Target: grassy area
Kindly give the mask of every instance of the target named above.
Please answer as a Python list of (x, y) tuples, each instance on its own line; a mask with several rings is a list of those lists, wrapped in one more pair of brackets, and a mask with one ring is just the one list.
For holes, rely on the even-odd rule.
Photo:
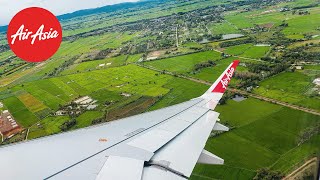
[(103, 116), (103, 112), (99, 111), (88, 111), (82, 114), (78, 117), (76, 118), (77, 122), (76, 126), (73, 127), (74, 129), (79, 128), (87, 127), (91, 125), (92, 125), (92, 120), (99, 119), (97, 118), (102, 118)]
[(47, 108), (47, 106), (46, 106), (41, 102), (30, 94), (28, 93), (24, 93), (18, 96), (18, 97), (21, 102), (23, 102), (24, 105), (32, 112), (37, 112), (43, 110)]
[(172, 72), (185, 73), (189, 72), (193, 70), (195, 64), (211, 60), (215, 61), (221, 58), (221, 54), (215, 51), (205, 51), (207, 52), (192, 53), (194, 54), (179, 56), (158, 60), (147, 62), (144, 64), (146, 65), (157, 68), (157, 69), (162, 70), (170, 71)]
[(27, 109), (27, 108), (17, 97), (13, 96), (3, 100), (2, 101), (8, 109), (18, 123), (19, 124), (25, 127), (31, 126), (32, 125), (38, 121), (40, 120), (31, 112)]
[(270, 167), (274, 170), (278, 170), (283, 173), (287, 173), (298, 163), (311, 156), (315, 152), (319, 152), (319, 136), (315, 136), (303, 144), (298, 146), (299, 135), (307, 128), (319, 124), (317, 116), (283, 107), (258, 100), (250, 98), (240, 102), (229, 100), (226, 105), (218, 106), (217, 111), (221, 113), (220, 120), (229, 125), (236, 128), (219, 136), (210, 138), (206, 145), (206, 149), (224, 159), (226, 164), (222, 166), (197, 165), (193, 173), (192, 179), (232, 179), (239, 176), (239, 179), (252, 179), (257, 169), (264, 167)]
[(242, 54), (239, 56), (243, 57), (247, 57), (250, 58), (259, 59), (263, 57), (269, 52), (270, 48), (271, 47), (265, 46), (253, 46), (247, 50)]
[(177, 78), (169, 81), (168, 82), (164, 87), (170, 89), (170, 91), (163, 97), (153, 106), (149, 109), (152, 110), (158, 109), (162, 108), (179, 103), (186, 101), (199, 96), (203, 94), (209, 87), (205, 85), (193, 82), (188, 80)]
[(309, 15), (298, 16), (288, 20), (287, 23), (290, 25), (284, 29), (283, 32), (284, 34), (290, 38), (299, 38), (304, 37), (304, 34), (315, 35), (316, 35), (320, 34), (320, 31), (316, 29), (319, 27), (320, 16), (320, 12), (319, 8), (316, 9), (311, 11), (311, 14)]
[(313, 78), (301, 72), (285, 72), (265, 80), (260, 83), (260, 87), (254, 90), (255, 93), (268, 97), (280, 100), (286, 102), (297, 104), (307, 107), (315, 109), (320, 109), (320, 99), (317, 97), (310, 97), (307, 93), (314, 85), (312, 84)]
[[(271, 43), (278, 30), (288, 38), (301, 39), (306, 35), (319, 35), (319, 7), (304, 9), (310, 11), (310, 15), (294, 15), (290, 12), (279, 12), (280, 8), (285, 6), (294, 7), (308, 5), (316, 0), (298, 0), (255, 9), (249, 5), (241, 6), (234, 10), (221, 13), (221, 17), (213, 17), (212, 23), (198, 24), (186, 20), (158, 19), (162, 23), (175, 24), (159, 30), (143, 24), (148, 19), (175, 14), (175, 18), (188, 11), (226, 3), (236, 3), (229, 0), (195, 0), (193, 1), (159, 1), (160, 6), (156, 5), (148, 8), (131, 9), (127, 12), (107, 13), (62, 21), (63, 27), (69, 29), (64, 31), (64, 37), (101, 28), (101, 30), (63, 42), (58, 52), (49, 61), (24, 67), (9, 75), (3, 75), (0, 80), (0, 100), (13, 115), (20, 125), (26, 128), (30, 127), (29, 139), (36, 138), (61, 132), (60, 126), (71, 118), (67, 116), (52, 116), (48, 115), (79, 97), (88, 95), (97, 101), (98, 107), (92, 111), (86, 111), (76, 118), (77, 123), (72, 129), (82, 128), (92, 125), (92, 120), (107, 116), (107, 120), (116, 119), (177, 104), (199, 96), (207, 90), (209, 86), (142, 68), (133, 63), (138, 63), (158, 69), (183, 74), (211, 82), (215, 81), (231, 62), (237, 58), (223, 58), (220, 53), (212, 50), (202, 52), (192, 53), (204, 49), (219, 48), (220, 43), (234, 40), (224, 40), (203, 44), (198, 43), (201, 36), (236, 33), (241, 33), (246, 36), (236, 40), (250, 38), (259, 43)], [(206, 145), (206, 149), (225, 159), (225, 166), (197, 165), (190, 179), (252, 179), (258, 169), (265, 167), (287, 173), (305, 160), (319, 152), (320, 135), (315, 135), (299, 146), (301, 134), (309, 128), (319, 125), (319, 117), (255, 99), (249, 98), (239, 103), (229, 99), (226, 105), (219, 105), (216, 109), (220, 114), (221, 121), (233, 130), (209, 139)], [(306, 65), (304, 70), (293, 72), (285, 72), (271, 77), (261, 82), (254, 92), (260, 95), (315, 109), (320, 110), (319, 96), (311, 96), (313, 79), (319, 75), (320, 66)], [(221, 49), (227, 54), (254, 59), (241, 59), (241, 62), (264, 63), (256, 60), (267, 55), (271, 47), (251, 44), (242, 44)], [(308, 43), (319, 43), (318, 36), (311, 40), (293, 42), (288, 48), (304, 46)], [(216, 64), (212, 67), (204, 68), (194, 72), (195, 65), (212, 59)], [(0, 66), (0, 73), (21, 61), (16, 58), (11, 62)], [(94, 60), (99, 52), (108, 49), (112, 51), (105, 59)], [(177, 23), (179, 47), (175, 48), (171, 44), (175, 35), (174, 27)], [(14, 55), (11, 51), (0, 52), (0, 63)], [(137, 62), (143, 57), (153, 55), (163, 59), (146, 62)], [(236, 71), (248, 71), (247, 67), (240, 65)], [(201, 16), (201, 20), (209, 18), (217, 12), (214, 11), (207, 16)], [(319, 51), (318, 47), (308, 49), (314, 53)], [(288, 27), (278, 27), (284, 22), (288, 23)], [(237, 84), (240, 80), (233, 79), (231, 85)], [(282, 45), (284, 38), (274, 43)], [(121, 93), (129, 93), (131, 97), (124, 97)], [(244, 8), (253, 9), (248, 12), (243, 12)], [(109, 27), (123, 22), (125, 25)], [(271, 26), (262, 30), (261, 25)], [(73, 59), (71, 65), (65, 64)], [(139, 25), (137, 20), (144, 22)], [(214, 23), (217, 19), (221, 23)], [(174, 55), (175, 57), (163, 58)], [(165, 6), (160, 5), (165, 2)]]
[(239, 30), (234, 26), (226, 22), (222, 22), (224, 23), (213, 23), (209, 25), (209, 29), (211, 30), (212, 34), (226, 34), (239, 33)]
[[(123, 65), (126, 63), (127, 56), (123, 55), (121, 56), (120, 56), (112, 58), (108, 58), (101, 60), (97, 60), (91, 61), (75, 64), (71, 66), (67, 69), (65, 70), (61, 73), (62, 75), (71, 74), (82, 72), (90, 71), (94, 70), (103, 69), (110, 67), (113, 67)], [(137, 59), (136, 57), (132, 57), (134, 58), (129, 60)]]
[(29, 131), (28, 139), (32, 139), (44, 136), (49, 135), (55, 134), (61, 132), (60, 126), (66, 121), (69, 120), (69, 117), (65, 116), (59, 116), (57, 117), (48, 117), (44, 119), (37, 125), (32, 126)]
[(224, 52), (231, 55), (240, 55), (242, 54), (247, 50), (253, 46), (252, 44), (242, 44), (240, 45), (233, 46), (226, 48), (226, 50)]

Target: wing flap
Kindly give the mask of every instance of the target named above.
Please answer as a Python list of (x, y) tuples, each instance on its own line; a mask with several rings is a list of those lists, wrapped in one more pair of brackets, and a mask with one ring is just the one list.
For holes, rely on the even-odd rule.
[[(190, 177), (191, 174), (194, 167), (197, 162), (202, 151), (213, 127), (218, 118), (219, 113), (212, 111), (210, 111), (205, 114), (193, 124), (186, 129), (178, 136), (156, 152), (154, 156), (152, 157), (151, 162), (154, 164), (158, 163), (159, 167), (164, 162), (168, 163), (167, 168), (173, 170), (179, 173), (175, 174), (180, 174), (185, 177)], [(143, 177), (148, 176), (144, 174)], [(164, 168), (163, 171), (167, 171)]]
[(186, 178), (172, 172), (168, 171), (165, 170), (158, 167), (153, 166), (149, 166), (144, 168), (143, 173), (142, 180), (186, 180)]
[(139, 136), (128, 143), (128, 145), (146, 150), (152, 152), (154, 152), (161, 148), (164, 145), (174, 138), (194, 122), (200, 118), (204, 114), (209, 110), (201, 107), (199, 107), (195, 106), (191, 108), (176, 116), (169, 119), (158, 126), (152, 129), (148, 132)]
[(114, 156), (109, 156), (107, 160), (101, 170), (97, 176), (96, 180), (108, 180), (106, 179), (115, 180), (140, 180), (142, 176), (142, 172), (144, 164), (144, 161), (140, 160), (122, 157)]

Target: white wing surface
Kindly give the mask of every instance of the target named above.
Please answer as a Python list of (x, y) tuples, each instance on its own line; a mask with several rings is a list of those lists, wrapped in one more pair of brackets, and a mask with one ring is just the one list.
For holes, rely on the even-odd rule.
[(0, 148), (0, 174), (2, 179), (23, 179), (27, 180), (44, 179), (63, 179), (92, 180), (96, 179), (103, 180), (136, 180), (145, 179), (149, 180), (166, 179), (185, 179), (189, 178), (196, 163), (217, 164), (224, 164), (222, 159), (203, 149), (212, 130), (228, 131), (228, 128), (217, 122), (219, 113), (212, 111), (219, 102), (229, 83), (239, 61), (234, 61), (204, 95), (186, 102), (165, 108), (100, 125), (78, 130), (7, 146)]

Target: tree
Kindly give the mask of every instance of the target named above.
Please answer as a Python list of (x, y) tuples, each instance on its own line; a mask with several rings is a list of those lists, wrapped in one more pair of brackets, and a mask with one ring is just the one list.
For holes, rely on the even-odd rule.
[(258, 171), (255, 177), (254, 176), (254, 180), (280, 180), (284, 177), (280, 172), (276, 171), (272, 171), (268, 169), (264, 168), (259, 170)]

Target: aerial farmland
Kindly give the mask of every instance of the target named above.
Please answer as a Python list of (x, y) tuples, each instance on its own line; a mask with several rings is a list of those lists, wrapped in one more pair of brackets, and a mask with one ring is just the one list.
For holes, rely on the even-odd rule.
[[(34, 139), (91, 126), (166, 107), (200, 96), (220, 75), (233, 60), (239, 59), (240, 63), (235, 75), (225, 95), (216, 110), (221, 114), (221, 123), (229, 127), (231, 131), (223, 133), (212, 133), (206, 145), (206, 149), (224, 159), (226, 165), (197, 165), (190, 179), (258, 179), (263, 172), (281, 178), (286, 176), (320, 153), (320, 41), (320, 8), (318, 0), (235, 1), (220, 0), (168, 1), (161, 1), (156, 0), (124, 4), (124, 8), (115, 9), (108, 11), (99, 8), (89, 13), (85, 11), (75, 14), (69, 14), (58, 17), (61, 21), (64, 31), (63, 41), (59, 50), (50, 60), (40, 63), (26, 63), (14, 55), (7, 45), (4, 32), (0, 32), (0, 130), (5, 129), (2, 134), (1, 145)], [(9, 122), (9, 115), (12, 120), (8, 131), (4, 125)]]

